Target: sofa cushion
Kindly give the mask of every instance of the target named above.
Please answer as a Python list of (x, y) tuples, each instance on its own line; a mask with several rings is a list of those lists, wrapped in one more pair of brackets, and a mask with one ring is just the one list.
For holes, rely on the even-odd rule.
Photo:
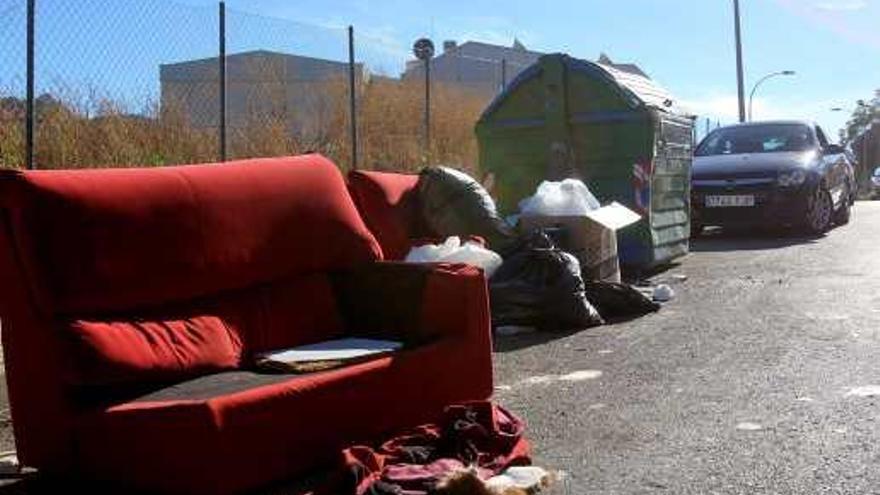
[(230, 331), (225, 322), (216, 316), (198, 316), (192, 318), (177, 320), (131, 321), (93, 321), (77, 320), (69, 324), (74, 349), (71, 354), (73, 365), (71, 380), (74, 385), (92, 388), (112, 385), (162, 383), (181, 381), (198, 375), (238, 368), (241, 354), (241, 343), (236, 334)]
[(88, 399), (105, 401), (129, 392), (113, 385), (142, 385), (132, 389), (135, 393), (154, 386), (184, 380), (195, 376), (251, 364), (252, 357), (258, 353), (336, 339), (345, 335), (345, 326), (328, 273), (314, 273), (289, 278), (273, 283), (242, 290), (230, 291), (204, 298), (134, 311), (126, 317), (79, 319), (63, 324), (62, 330), (73, 335), (69, 383), (80, 386)]
[(384, 258), (388, 260), (402, 260), (410, 250), (410, 239), (424, 235), (419, 220), (420, 210), (417, 203), (417, 193), (418, 176), (414, 175), (368, 171), (353, 171), (348, 174), (349, 186), (353, 197), (368, 227), (376, 237), (383, 250)]
[(10, 172), (0, 176), (0, 200), (10, 213), (12, 239), (21, 255), (28, 287), (45, 310), (69, 314), (126, 310), (137, 306), (182, 300), (274, 281), (293, 275), (343, 268), (374, 260), (381, 254), (377, 243), (360, 218), (336, 165), (319, 155), (249, 160), (222, 164), (181, 166), (156, 169), (107, 169)]
[(242, 371), (204, 377), (147, 395), (138, 399), (80, 416), (77, 434), (80, 439), (79, 472), (104, 481), (126, 481), (151, 492), (223, 495), (245, 491), (279, 480), (294, 477), (335, 460), (341, 449), (353, 443), (376, 441), (391, 432), (435, 419), (449, 403), (487, 398), (491, 393), (491, 381), (467, 353), (459, 352), (467, 340), (454, 338), (335, 370), (302, 376), (266, 375)]

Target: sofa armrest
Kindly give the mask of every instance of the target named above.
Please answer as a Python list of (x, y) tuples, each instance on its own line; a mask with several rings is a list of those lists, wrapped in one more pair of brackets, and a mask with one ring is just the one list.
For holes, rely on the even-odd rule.
[(411, 346), (448, 337), (465, 338), (478, 347), (485, 347), (487, 353), (491, 353), (491, 323), (486, 282), (481, 270), (463, 264), (410, 264), (398, 262), (378, 262), (353, 270), (334, 274), (333, 279), (339, 306), (349, 333), (356, 336), (399, 340)]

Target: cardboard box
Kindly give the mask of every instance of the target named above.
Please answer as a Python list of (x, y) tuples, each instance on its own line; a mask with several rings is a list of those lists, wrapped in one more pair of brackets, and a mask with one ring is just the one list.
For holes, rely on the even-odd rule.
[(556, 230), (554, 235), (561, 249), (572, 254), (580, 261), (584, 279), (620, 282), (621, 278), (618, 258), (616, 233), (619, 229), (637, 222), (641, 217), (637, 213), (614, 201), (609, 205), (590, 212), (585, 216), (520, 216), (519, 227), (522, 232), (529, 232), (540, 229)]

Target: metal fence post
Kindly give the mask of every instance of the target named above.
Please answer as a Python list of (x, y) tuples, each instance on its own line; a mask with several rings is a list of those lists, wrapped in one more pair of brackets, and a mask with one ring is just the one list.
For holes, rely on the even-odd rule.
[(501, 62), (501, 73), (502, 83), (501, 87), (502, 91), (506, 90), (507, 84), (507, 62), (506, 58), (503, 58)]
[(425, 93), (424, 124), (425, 144), (426, 156), (430, 161), (431, 147), (431, 84), (431, 77), (430, 73), (431, 65), (431, 59), (429, 58), (425, 60)]
[(355, 57), (354, 32), (353, 25), (348, 27), (349, 68), (349, 97), (351, 151), (352, 152), (351, 161), (352, 170), (358, 170), (358, 140), (357, 117), (356, 96)]
[(25, 122), (25, 162), (27, 169), (35, 169), (34, 154), (35, 122), (35, 6), (35, 0), (27, 0), (27, 23), (26, 32), (27, 42), (26, 56), (27, 60), (26, 77), (26, 99)]
[(226, 52), (226, 8), (225, 1), (219, 1), (219, 56), (218, 60), (219, 66), (219, 146), (219, 160), (224, 163), (227, 159), (227, 77)]

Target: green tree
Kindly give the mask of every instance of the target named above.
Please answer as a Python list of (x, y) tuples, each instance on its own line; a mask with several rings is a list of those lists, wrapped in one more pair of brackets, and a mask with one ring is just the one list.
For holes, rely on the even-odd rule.
[(867, 126), (876, 119), (880, 119), (880, 90), (876, 90), (873, 100), (858, 100), (844, 132), (844, 139), (848, 142), (856, 138), (862, 131)]

